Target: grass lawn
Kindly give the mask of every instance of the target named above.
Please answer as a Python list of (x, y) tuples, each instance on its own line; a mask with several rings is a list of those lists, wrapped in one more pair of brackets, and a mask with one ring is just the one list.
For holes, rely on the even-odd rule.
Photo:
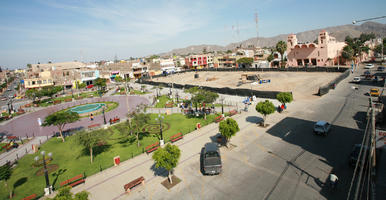
[[(32, 194), (43, 195), (43, 189), (45, 185), (44, 175), (40, 176), (35, 175), (37, 171), (43, 168), (33, 166), (35, 156), (39, 155), (42, 150), (53, 153), (53, 159), (48, 165), (58, 165), (57, 169), (49, 174), (50, 182), (55, 188), (59, 188), (61, 182), (71, 178), (79, 174), (83, 174), (89, 176), (113, 166), (113, 157), (119, 155), (122, 161), (127, 160), (139, 154), (143, 153), (145, 147), (158, 141), (158, 132), (151, 134), (142, 134), (140, 141), (140, 147), (137, 147), (136, 141), (134, 140), (135, 136), (125, 135), (121, 133), (128, 133), (126, 121), (108, 128), (105, 133), (110, 135), (106, 145), (94, 148), (94, 161), (91, 165), (88, 151), (78, 144), (77, 145), (76, 136), (72, 136), (66, 137), (66, 142), (62, 143), (60, 138), (52, 138), (42, 145), (38, 153), (34, 154), (29, 154), (20, 159), (17, 166), (13, 170), (12, 175), (8, 183), (13, 189), (15, 195), (14, 199), (20, 199)], [(164, 115), (163, 128), (164, 139), (168, 142), (171, 136), (179, 132), (186, 134), (194, 130), (197, 122), (204, 126), (213, 122), (215, 115), (208, 115), (206, 121), (202, 118), (190, 118), (180, 114), (173, 114), (171, 115)], [(151, 122), (143, 128), (147, 129), (149, 127), (159, 126), (155, 119), (159, 114), (151, 114)], [(0, 199), (7, 199), (8, 193), (4, 185), (0, 189)]]
[(155, 108), (165, 108), (165, 104), (170, 101), (172, 100), (168, 97), (169, 96), (163, 95), (158, 97), (159, 102), (155, 105)]
[[(44, 107), (46, 107), (52, 105), (54, 101), (59, 100), (63, 102), (66, 99), (72, 98), (72, 95), (66, 95), (68, 96), (64, 96), (51, 99), (47, 99), (40, 101), (39, 106)], [(75, 94), (74, 93), (74, 98), (78, 96), (82, 96), (84, 98), (96, 97), (98, 96), (98, 92), (96, 91), (91, 91), (93, 92), (88, 92), (80, 93), (79, 95)]]
[(143, 92), (139, 90), (131, 90), (130, 93), (134, 93), (136, 95), (140, 95), (147, 94), (150, 92)]

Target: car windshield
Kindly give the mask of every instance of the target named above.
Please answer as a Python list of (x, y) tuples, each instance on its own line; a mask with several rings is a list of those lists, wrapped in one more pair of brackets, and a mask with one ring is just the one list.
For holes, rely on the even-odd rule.
[(218, 153), (214, 151), (212, 152), (207, 152), (205, 156), (207, 158), (215, 157), (219, 157)]
[(321, 125), (315, 125), (315, 129), (323, 129), (323, 126)]
[(376, 89), (371, 89), (371, 92), (378, 92), (378, 90)]

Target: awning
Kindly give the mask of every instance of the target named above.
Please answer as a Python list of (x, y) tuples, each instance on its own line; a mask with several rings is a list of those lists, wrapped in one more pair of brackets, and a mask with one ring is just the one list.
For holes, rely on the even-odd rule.
[(93, 84), (91, 84), (86, 87), (88, 88), (92, 88), (93, 86)]

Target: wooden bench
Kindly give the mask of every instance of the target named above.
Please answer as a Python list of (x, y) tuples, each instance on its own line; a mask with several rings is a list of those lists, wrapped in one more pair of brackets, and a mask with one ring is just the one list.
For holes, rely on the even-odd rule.
[(72, 187), (77, 185), (81, 183), (84, 183), (85, 181), (83, 174), (80, 174), (72, 178), (62, 182), (60, 184), (61, 187), (65, 186), (69, 186)]
[(216, 116), (215, 121), (216, 123), (220, 122), (225, 118), (221, 115), (217, 117)]
[(160, 146), (159, 147), (159, 142), (157, 142), (153, 144), (146, 147), (145, 149), (148, 154), (158, 149)]
[(91, 124), (93, 125), (89, 125), (88, 128), (91, 129), (95, 128), (100, 126), (100, 124)]
[(165, 103), (165, 108), (172, 108), (173, 107), (173, 103), (167, 103), (166, 105)]
[(60, 104), (61, 102), (61, 100), (56, 100), (52, 103), (55, 104)]
[(22, 199), (23, 200), (32, 200), (36, 198), (38, 196), (35, 194), (33, 194), (29, 196)]
[(140, 177), (134, 180), (129, 183), (124, 185), (124, 188), (125, 192), (129, 193), (133, 187), (134, 188), (136, 186), (142, 184), (140, 185), (144, 185), (144, 180), (145, 180), (143, 176)]
[(230, 116), (232, 116), (236, 114), (237, 114), (237, 110), (231, 110), (229, 113)]
[(71, 99), (66, 99), (63, 101), (67, 102), (71, 102), (72, 101), (72, 97)]
[(178, 133), (170, 137), (170, 140), (172, 143), (177, 141), (181, 139), (183, 139), (183, 134), (182, 133)]
[(110, 120), (110, 124), (112, 124), (116, 123), (120, 121), (120, 118), (115, 118)]

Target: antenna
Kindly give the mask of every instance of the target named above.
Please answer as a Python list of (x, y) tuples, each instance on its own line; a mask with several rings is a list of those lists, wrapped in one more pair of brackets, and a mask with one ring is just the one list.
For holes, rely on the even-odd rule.
[[(237, 27), (236, 31), (237, 41), (240, 42), (240, 36), (239, 38), (239, 35), (240, 33), (239, 28), (239, 24), (237, 21)], [(240, 43), (240, 48), (242, 44)]]
[(255, 10), (255, 14), (254, 12), (255, 17), (256, 29), (256, 49), (258, 46), (258, 35), (259, 37), (258, 30), (258, 13), (256, 12), (256, 8)]

